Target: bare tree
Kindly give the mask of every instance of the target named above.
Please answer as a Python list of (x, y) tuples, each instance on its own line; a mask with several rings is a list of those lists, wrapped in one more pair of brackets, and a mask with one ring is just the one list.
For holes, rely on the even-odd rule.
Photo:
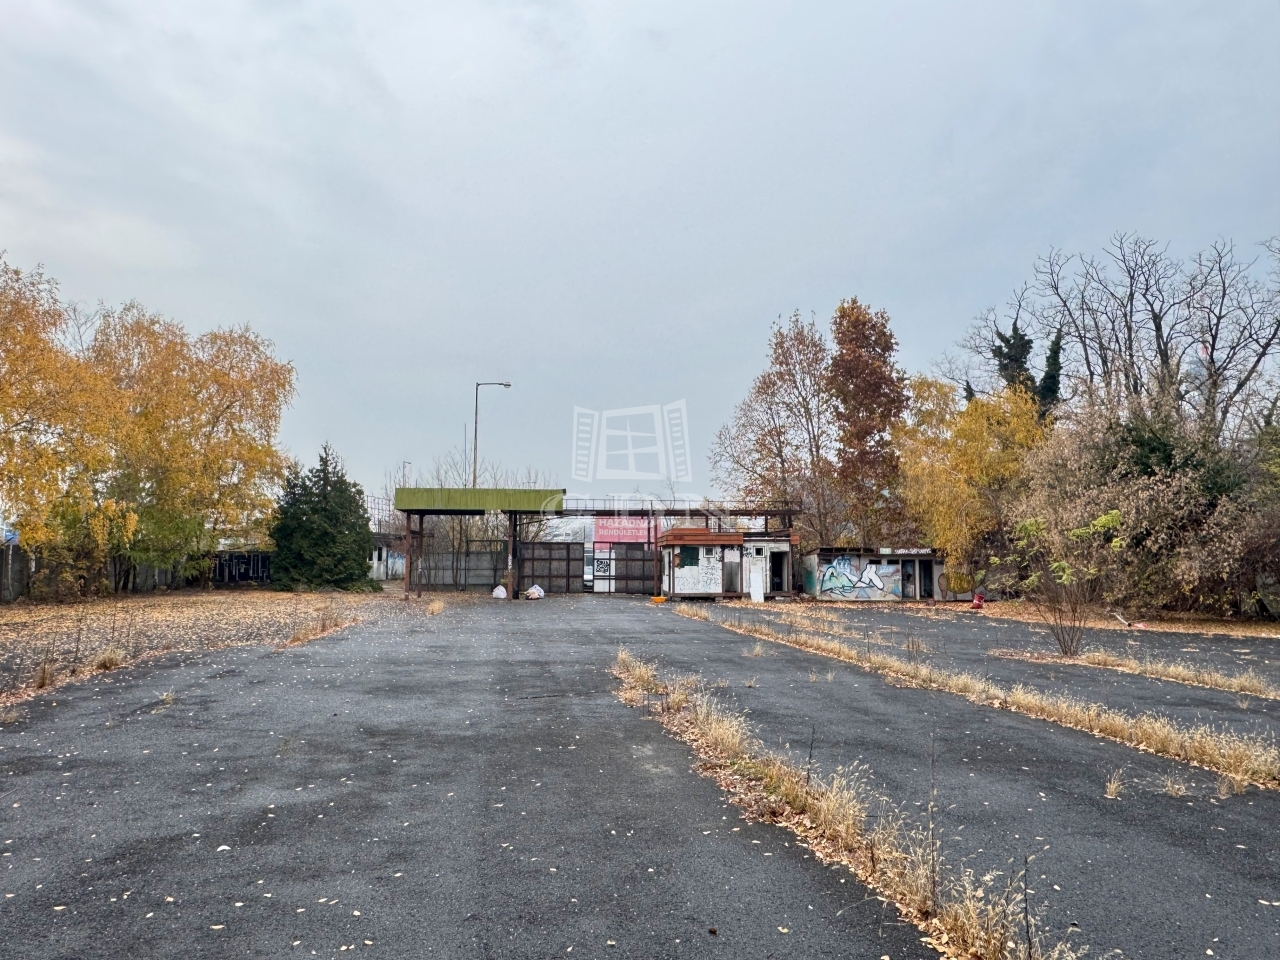
[(1117, 233), (1104, 257), (1073, 257), (1054, 250), (1036, 266), (1036, 317), (1042, 333), (1064, 332), (1064, 379), (1095, 407), (1117, 411), (1120, 416), (1171, 414), (1194, 424), (1204, 442), (1231, 442), (1259, 405), (1270, 400), (1264, 389), (1280, 339), (1280, 278), (1274, 268), (1280, 261), (1280, 240), (1265, 244), (1274, 265), (1269, 283), (1254, 272), (1256, 261), (1238, 260), (1233, 243), (1220, 240), (1185, 264), (1171, 257), (1153, 240)]
[(776, 324), (771, 335), (769, 367), (754, 381), (746, 399), (735, 408), (733, 418), (715, 434), (710, 460), (714, 481), (735, 498), (749, 501), (792, 500), (800, 502), (804, 511), (798, 522), (802, 538), (811, 543), (834, 543), (843, 526), (844, 506), (836, 488), (836, 462), (838, 431), (837, 410), (828, 375), (831, 348), (814, 321), (804, 322), (797, 311), (783, 323)]

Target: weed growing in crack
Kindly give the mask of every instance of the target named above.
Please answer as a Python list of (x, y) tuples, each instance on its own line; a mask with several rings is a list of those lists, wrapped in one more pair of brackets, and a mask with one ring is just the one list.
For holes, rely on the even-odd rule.
[(94, 660), (92, 665), (95, 670), (102, 671), (108, 671), (119, 668), (124, 663), (124, 657), (120, 649), (114, 646), (109, 646), (98, 654)]
[(1105, 785), (1105, 796), (1109, 799), (1119, 799), (1127, 786), (1127, 782), (1124, 777), (1125, 771), (1124, 767), (1113, 770)]
[(1148, 713), (1135, 716), (1116, 709), (1019, 685), (1008, 690), (982, 676), (939, 668), (927, 662), (916, 663), (872, 650), (868, 644), (866, 651), (808, 631), (784, 635), (767, 624), (717, 621), (729, 630), (856, 664), (907, 685), (952, 693), (979, 704), (1011, 710), (1064, 726), (1104, 736), (1122, 743), (1272, 789), (1280, 789), (1280, 749), (1271, 735), (1244, 734), (1203, 724), (1188, 727), (1165, 715)]
[(726, 711), (703, 687), (696, 690), (684, 710), (670, 710), (672, 689), (691, 683), (687, 676), (666, 683), (658, 679), (657, 668), (620, 649), (613, 671), (623, 683), (619, 695), (632, 706), (647, 704), (650, 693), (666, 694), (653, 714), (674, 736), (692, 745), (703, 761), (701, 771), (715, 778), (750, 815), (784, 825), (802, 838), (820, 858), (845, 864), (926, 933), (928, 942), (951, 955), (979, 957), (989, 960), (1073, 960), (1081, 955), (1063, 941), (1048, 948), (1037, 917), (1027, 901), (1025, 870), (996, 873), (978, 877), (966, 867), (954, 873), (947, 868), (935, 835), (874, 791), (867, 766), (842, 767), (826, 777), (766, 751), (742, 715)]
[(1240, 695), (1237, 704), (1243, 709), (1248, 709), (1250, 696), (1280, 700), (1280, 688), (1251, 668), (1236, 674), (1229, 674), (1206, 667), (1179, 661), (1169, 662), (1146, 658), (1142, 660), (1119, 656), (1103, 650), (1087, 650), (1074, 657), (1051, 656), (1034, 652), (1004, 649), (994, 649), (988, 652), (993, 656), (1035, 662), (1062, 662), (1102, 668), (1190, 685), (1207, 687)]
[(1227, 775), (1223, 775), (1218, 778), (1216, 785), (1216, 790), (1218, 798), (1224, 799), (1231, 796), (1243, 794), (1248, 784), (1240, 778)]

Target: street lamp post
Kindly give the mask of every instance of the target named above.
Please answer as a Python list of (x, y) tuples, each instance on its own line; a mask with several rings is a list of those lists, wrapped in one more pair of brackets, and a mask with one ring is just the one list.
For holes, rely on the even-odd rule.
[(511, 382), (475, 382), (475, 407), (473, 423), (473, 480), (472, 485), (475, 489), (478, 484), (478, 400), (480, 387), (490, 385), (502, 386), (504, 388), (511, 388)]

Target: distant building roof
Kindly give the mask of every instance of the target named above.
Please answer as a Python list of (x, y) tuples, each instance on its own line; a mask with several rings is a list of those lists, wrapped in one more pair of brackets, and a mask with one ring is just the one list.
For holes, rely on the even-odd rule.
[(394, 504), (396, 510), (433, 514), (478, 515), (490, 512), (557, 512), (563, 509), (565, 489), (469, 488), (423, 488), (403, 487), (396, 489)]

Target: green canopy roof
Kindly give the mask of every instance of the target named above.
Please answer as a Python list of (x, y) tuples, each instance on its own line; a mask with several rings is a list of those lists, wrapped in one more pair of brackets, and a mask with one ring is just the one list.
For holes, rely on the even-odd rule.
[(558, 511), (563, 508), (564, 489), (442, 488), (405, 488), (396, 488), (394, 505), (397, 510), (422, 512), (432, 514), (481, 514), (489, 512), (527, 512)]

